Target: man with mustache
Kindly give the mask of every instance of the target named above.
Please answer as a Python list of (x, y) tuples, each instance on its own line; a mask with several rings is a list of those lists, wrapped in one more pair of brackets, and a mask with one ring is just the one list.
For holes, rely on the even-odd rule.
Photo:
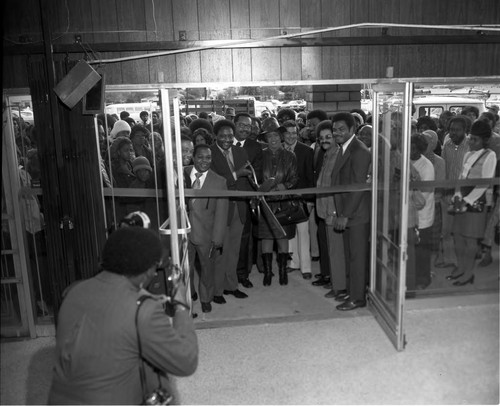
[[(346, 281), (343, 236), (342, 233), (335, 230), (334, 226), (337, 216), (337, 212), (333, 194), (324, 195), (318, 194), (316, 197), (316, 210), (318, 218), (318, 237), (320, 253), (320, 267), (321, 273), (319, 279), (312, 284), (320, 286), (331, 281), (332, 288), (324, 297), (340, 300), (346, 298)], [(316, 125), (316, 137), (320, 146), (316, 163), (316, 184), (318, 188), (330, 187), (333, 186), (332, 177), (334, 167), (337, 160), (340, 148), (334, 140), (332, 122), (328, 120), (325, 120)]]

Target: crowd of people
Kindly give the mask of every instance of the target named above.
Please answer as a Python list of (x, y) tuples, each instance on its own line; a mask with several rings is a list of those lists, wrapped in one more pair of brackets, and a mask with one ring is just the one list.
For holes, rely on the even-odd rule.
[[(189, 240), (193, 299), (200, 297), (203, 312), (212, 311), (212, 303), (225, 304), (224, 294), (245, 299), (253, 285), (249, 278), (253, 265), (263, 274), (263, 286), (272, 285), (274, 256), (281, 285), (287, 285), (289, 272), (299, 270), (304, 280), (314, 279), (312, 285), (327, 288), (325, 296), (338, 301), (337, 310), (350, 310), (364, 306), (369, 264), (371, 192), (359, 191), (347, 193), (319, 194), (312, 193), (304, 196), (310, 219), (297, 224), (284, 225), (285, 235), (277, 235), (263, 215), (257, 223), (247, 197), (216, 197), (187, 199), (192, 231)], [(371, 150), (374, 137), (372, 118), (361, 109), (329, 115), (320, 109), (304, 112), (281, 108), (276, 115), (266, 110), (259, 117), (229, 109), (223, 115), (203, 113), (181, 117), (181, 143), (184, 172), (182, 176), (185, 188), (245, 191), (283, 191), (283, 195), (274, 194), (266, 198), (272, 211), (276, 211), (284, 200), (293, 198), (293, 189), (332, 187), (372, 182)], [(408, 238), (409, 248), (407, 291), (425, 289), (431, 284), (432, 268), (449, 268), (447, 279), (457, 287), (474, 282), (473, 269), (477, 258), (481, 267), (492, 262), (491, 248), (498, 219), (498, 188), (487, 187), (455, 188), (456, 179), (494, 178), (499, 154), (498, 112), (495, 107), (480, 114), (474, 107), (466, 107), (459, 116), (445, 110), (438, 119), (428, 116), (420, 117), (412, 123), (411, 150), (411, 180), (448, 181), (449, 187), (426, 187), (411, 192)], [(131, 123), (124, 111), (119, 118), (103, 117), (111, 136), (111, 172), (103, 166), (103, 180), (107, 176), (112, 186), (154, 188), (164, 183), (164, 147), (162, 139), (163, 124), (157, 112), (149, 122), (148, 112), (142, 112), (140, 123)], [(402, 114), (393, 112), (390, 139), (379, 137), (391, 153), (391, 179), (397, 182), (401, 173), (401, 154)], [(480, 196), (486, 202), (482, 211), (473, 212), (470, 208)], [(312, 277), (312, 261), (319, 261), (320, 272)], [(462, 209), (453, 212), (450, 207), (451, 202)]]
[[(253, 285), (249, 276), (254, 265), (262, 275), (264, 286), (272, 285), (274, 256), (280, 285), (288, 285), (288, 272), (297, 271), (315, 286), (328, 288), (325, 296), (339, 301), (338, 310), (348, 310), (365, 305), (365, 291), (368, 275), (370, 208), (370, 192), (359, 192), (303, 195), (309, 214), (309, 220), (284, 226), (285, 236), (276, 236), (263, 215), (256, 223), (248, 198), (190, 198), (187, 203), (192, 229), (190, 236), (191, 289), (193, 299), (200, 297), (203, 311), (211, 311), (212, 303), (225, 304), (224, 294), (245, 299)], [(283, 195), (275, 194), (266, 198), (272, 211), (293, 196), (293, 189), (319, 188), (372, 182), (371, 150), (374, 138), (372, 117), (360, 109), (328, 116), (324, 110), (298, 111), (285, 108), (274, 114), (267, 110), (255, 116), (228, 108), (224, 115), (204, 113), (181, 116), (181, 150), (183, 173), (173, 175), (188, 188), (243, 191), (283, 191)], [(407, 291), (426, 289), (431, 283), (433, 267), (448, 270), (446, 279), (456, 287), (474, 283), (474, 266), (488, 266), (492, 261), (491, 251), (498, 229), (498, 187), (479, 186), (455, 187), (456, 180), (497, 177), (500, 145), (498, 106), (494, 106), (481, 113), (473, 106), (463, 108), (460, 116), (445, 110), (439, 118), (423, 116), (413, 120), (411, 142), (411, 180), (445, 181), (450, 187), (430, 187), (411, 191), (408, 237), (409, 249), (407, 280)], [(100, 167), (104, 187), (160, 189), (166, 185), (164, 126), (160, 113), (143, 111), (138, 123), (124, 110), (118, 117), (103, 113), (97, 117), (100, 149)], [(20, 166), (29, 176), (30, 186), (39, 186), (40, 172), (37, 158), (35, 129), (27, 127), (15, 117), (16, 143), (20, 157)], [(402, 114), (392, 113), (391, 137), (377, 137), (390, 151), (391, 180), (397, 182), (401, 173), (401, 154)], [(123, 218), (128, 212), (140, 210), (156, 218), (156, 203), (151, 199), (139, 197), (118, 197), (117, 218)], [(312, 275), (313, 261), (319, 261), (320, 273)]]

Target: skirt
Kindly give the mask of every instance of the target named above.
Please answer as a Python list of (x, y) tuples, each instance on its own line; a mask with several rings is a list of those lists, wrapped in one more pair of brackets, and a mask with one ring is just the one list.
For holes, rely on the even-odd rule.
[(453, 233), (461, 234), (465, 237), (483, 239), (487, 221), (487, 211), (485, 210), (480, 213), (466, 212), (461, 214), (457, 214), (454, 216), (453, 227)]

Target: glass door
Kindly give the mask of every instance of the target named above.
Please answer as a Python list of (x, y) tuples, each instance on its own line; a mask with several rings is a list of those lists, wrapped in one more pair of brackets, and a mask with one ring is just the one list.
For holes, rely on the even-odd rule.
[(411, 83), (373, 84), (373, 135), (372, 154), (373, 158), (372, 185), (372, 196), (371, 275), (368, 295), (372, 311), (398, 351), (403, 350), (405, 345), (405, 338), (403, 321), (406, 284), (407, 261), (409, 252), (408, 213), (409, 159), (411, 115)]

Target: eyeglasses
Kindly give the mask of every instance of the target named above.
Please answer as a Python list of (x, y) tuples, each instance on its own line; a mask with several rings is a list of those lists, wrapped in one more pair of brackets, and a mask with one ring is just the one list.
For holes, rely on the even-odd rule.
[(251, 125), (249, 124), (238, 123), (237, 126), (238, 128), (245, 129), (251, 129)]

